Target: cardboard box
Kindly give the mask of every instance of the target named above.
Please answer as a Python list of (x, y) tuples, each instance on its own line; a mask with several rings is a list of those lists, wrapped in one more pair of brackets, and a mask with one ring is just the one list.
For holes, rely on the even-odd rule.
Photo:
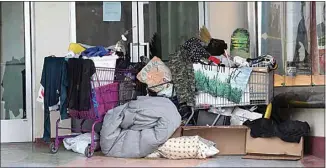
[(302, 137), (300, 143), (289, 143), (284, 141), (277, 137), (267, 138), (252, 138), (250, 134), (250, 129), (247, 130), (246, 147), (246, 151), (247, 155), (242, 158), (247, 159), (252, 159), (269, 160), (273, 159), (274, 160), (300, 160), (303, 156), (303, 139)]
[(207, 126), (185, 126), (187, 127), (182, 127), (182, 136), (193, 136), (197, 135), (205, 139), (215, 142), (216, 144), (217, 149), (220, 151), (218, 155), (245, 155), (246, 153), (246, 137), (247, 127), (243, 126), (211, 126), (213, 127)]
[(183, 136), (182, 135), (182, 127), (177, 128), (176, 130), (170, 138), (175, 138)]

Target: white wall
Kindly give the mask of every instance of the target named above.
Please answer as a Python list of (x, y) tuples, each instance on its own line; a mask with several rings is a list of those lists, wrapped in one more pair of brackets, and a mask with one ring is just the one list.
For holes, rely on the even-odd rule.
[[(34, 63), (33, 71), (35, 76), (35, 89), (34, 91), (36, 96), (40, 86), (40, 82), (44, 57), (51, 55), (62, 56), (67, 53), (68, 48), (70, 41), (70, 23), (69, 18), (70, 14), (69, 7), (69, 2), (34, 2), (34, 29), (33, 33), (34, 41), (34, 50), (32, 55)], [(34, 138), (41, 138), (43, 135), (43, 111), (42, 107), (40, 103), (36, 102), (36, 105), (33, 110), (34, 114)], [(51, 112), (51, 134), (53, 138), (55, 135), (55, 122), (59, 117), (59, 112)], [(70, 120), (66, 120), (61, 124), (66, 127), (70, 127)]]
[(298, 108), (296, 109), (292, 109), (292, 117), (290, 117), (294, 120), (305, 121), (308, 123), (309, 123), (311, 130), (311, 136), (325, 137), (325, 109), (321, 108), (314, 108), (316, 109), (309, 108), (311, 109), (305, 108)]
[(210, 32), (212, 37), (215, 38), (224, 40), (227, 43), (228, 47), (228, 53), (230, 50), (230, 46), (231, 36), (234, 30), (238, 28), (243, 28), (248, 29), (247, 5), (247, 2), (208, 2), (209, 21), (208, 28)]

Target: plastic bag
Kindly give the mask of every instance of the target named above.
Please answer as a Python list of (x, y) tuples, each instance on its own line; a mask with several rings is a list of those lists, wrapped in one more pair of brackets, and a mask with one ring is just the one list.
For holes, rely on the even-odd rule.
[[(38, 94), (37, 101), (43, 104), (44, 102), (44, 87), (41, 85), (39, 89)], [(60, 99), (59, 102), (55, 105), (49, 107), (49, 111), (57, 111), (59, 109)], [(44, 106), (41, 107), (44, 109)]]
[(44, 103), (44, 87), (41, 85), (39, 89), (38, 94), (37, 101), (41, 103)]
[[(77, 153), (84, 154), (86, 148), (90, 143), (91, 145), (91, 133), (84, 133), (86, 134), (82, 134), (75, 137), (69, 138), (64, 138), (63, 142), (64, 146), (67, 150), (71, 150)], [(99, 136), (96, 132), (94, 137), (95, 145), (95, 150), (99, 149)]]

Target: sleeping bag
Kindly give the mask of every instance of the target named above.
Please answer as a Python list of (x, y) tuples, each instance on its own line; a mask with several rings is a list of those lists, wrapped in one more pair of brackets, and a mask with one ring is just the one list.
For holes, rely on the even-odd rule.
[(132, 158), (138, 158), (146, 156), (157, 150), (159, 146), (166, 142), (174, 132), (181, 124), (181, 117), (176, 107), (168, 98), (160, 97), (139, 96), (136, 100), (131, 101), (108, 111), (105, 116), (100, 134), (100, 144), (102, 152), (107, 156), (113, 157)]

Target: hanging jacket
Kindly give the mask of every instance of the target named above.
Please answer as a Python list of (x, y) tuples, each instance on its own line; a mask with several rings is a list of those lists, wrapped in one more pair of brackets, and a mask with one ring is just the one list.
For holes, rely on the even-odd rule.
[(67, 110), (67, 88), (68, 84), (67, 77), (67, 63), (63, 57), (45, 57), (44, 62), (41, 81), (41, 85), (44, 86), (44, 132), (43, 137), (44, 141), (50, 141), (51, 136), (50, 121), (50, 114), (49, 107), (55, 105), (60, 101), (60, 113), (61, 119), (65, 119), (68, 117)]
[(70, 58), (68, 61), (68, 70), (67, 74), (69, 82), (68, 89), (67, 88), (68, 102), (68, 108), (73, 110), (82, 111), (88, 111), (91, 107), (90, 101), (91, 91), (91, 79), (92, 75), (96, 72), (95, 66), (93, 61), (89, 59)]

